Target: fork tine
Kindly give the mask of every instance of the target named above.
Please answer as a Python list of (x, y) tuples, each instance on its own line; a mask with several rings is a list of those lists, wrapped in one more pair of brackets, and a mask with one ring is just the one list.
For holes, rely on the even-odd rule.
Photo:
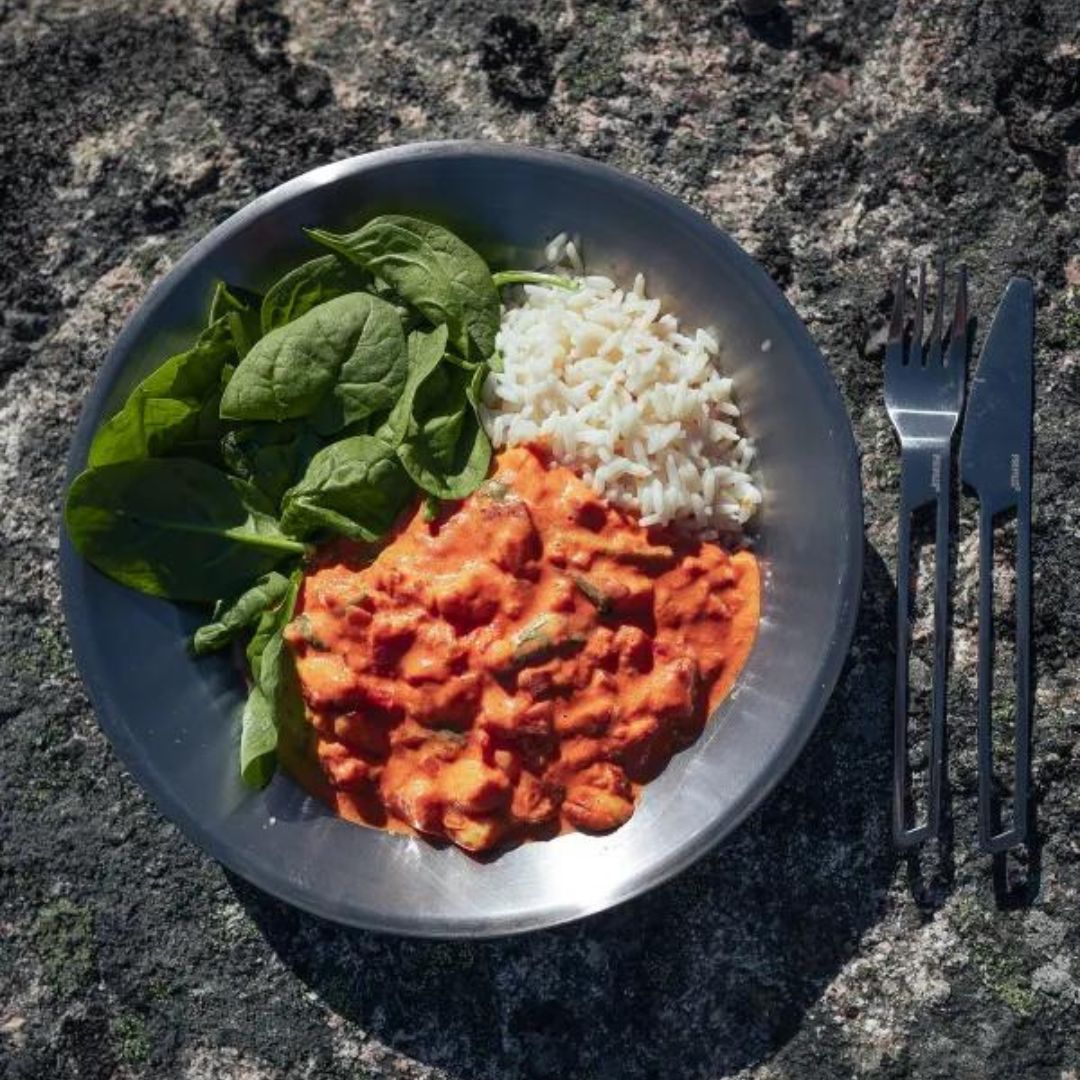
[(905, 316), (905, 299), (907, 275), (907, 266), (905, 263), (899, 272), (895, 288), (894, 304), (889, 333), (889, 343), (903, 343)]
[(926, 264), (923, 260), (919, 265), (917, 298), (912, 335), (908, 359), (908, 365), (914, 367), (923, 365), (923, 343), (924, 313), (926, 293)]
[(943, 255), (939, 255), (936, 261), (936, 268), (938, 288), (935, 306), (933, 330), (930, 344), (928, 361), (931, 366), (941, 366), (942, 362), (943, 334), (943, 314), (946, 297), (945, 260)]
[(885, 361), (886, 369), (899, 367), (903, 362), (905, 319), (905, 299), (907, 276), (907, 267), (906, 263), (900, 268), (895, 286), (894, 303), (885, 353)]
[(947, 364), (958, 367), (962, 378), (966, 359), (968, 312), (967, 275), (965, 264), (960, 264), (956, 273), (956, 293), (954, 314), (950, 334), (950, 342), (947, 357)]

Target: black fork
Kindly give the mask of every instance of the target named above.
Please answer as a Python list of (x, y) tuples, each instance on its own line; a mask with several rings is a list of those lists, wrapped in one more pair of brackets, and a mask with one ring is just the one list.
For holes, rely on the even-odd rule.
[[(885, 398), (887, 411), (901, 443), (901, 481), (897, 577), (897, 649), (894, 703), (893, 833), (897, 846), (910, 847), (939, 834), (944, 768), (944, 733), (947, 681), (949, 550), (951, 502), (951, 450), (953, 437), (963, 406), (967, 352), (968, 306), (966, 268), (957, 269), (955, 305), (947, 350), (944, 346), (943, 321), (946, 288), (944, 259), (937, 263), (938, 291), (929, 348), (924, 354), (923, 337), (927, 266), (920, 264), (916, 307), (909, 348), (905, 350), (907, 266), (899, 274), (885, 360)], [(908, 795), (909, 751), (908, 745), (910, 618), (911, 585), (910, 574), (911, 524), (915, 511), (928, 504), (936, 504), (933, 680), (925, 822), (912, 824)]]

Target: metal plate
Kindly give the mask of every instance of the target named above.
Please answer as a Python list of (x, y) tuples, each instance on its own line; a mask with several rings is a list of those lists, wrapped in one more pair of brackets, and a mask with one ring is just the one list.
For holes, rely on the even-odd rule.
[(202, 321), (216, 277), (259, 289), (311, 251), (300, 229), (307, 224), (343, 229), (385, 210), (441, 219), (500, 264), (535, 265), (546, 239), (563, 230), (582, 234), (588, 265), (629, 283), (637, 268), (687, 323), (719, 327), (748, 431), (757, 440), (765, 506), (758, 531), (766, 575), (761, 631), (745, 670), (703, 736), (649, 785), (631, 822), (607, 837), (573, 835), (523, 846), (483, 863), (455, 850), (345, 824), (280, 773), (264, 793), (250, 793), (237, 780), (236, 754), (242, 687), (227, 659), (190, 660), (183, 646), (199, 614), (125, 590), (91, 569), (61, 540), (63, 595), (75, 656), (105, 732), (122, 759), (168, 817), (206, 851), (259, 888), (328, 919), (372, 929), (435, 937), (487, 937), (550, 926), (596, 912), (638, 894), (678, 872), (733, 830), (788, 769), (807, 740), (835, 684), (853, 631), (861, 577), (862, 523), (857, 453), (841, 396), (807, 331), (769, 278), (732, 240), (678, 201), (645, 183), (607, 167), (568, 155), (493, 144), (452, 142), (408, 146), (365, 155), (312, 171), (255, 200), (199, 242), (151, 292), (119, 337), (82, 412), (69, 458), (71, 475), (82, 467), (93, 430), (144, 374), (192, 336)]

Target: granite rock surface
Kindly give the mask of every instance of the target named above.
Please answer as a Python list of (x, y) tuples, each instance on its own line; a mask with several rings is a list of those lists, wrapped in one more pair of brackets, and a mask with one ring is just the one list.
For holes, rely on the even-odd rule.
[[(926, 1077), (1074, 1080), (1080, 1075), (1080, 514), (1080, 25), (1074, 0), (789, 0), (771, 14), (748, 19), (733, 0), (539, 0), (528, 6), (473, 0), (0, 0), (0, 293), (0, 1077), (175, 1078), (190, 1080), (399, 1077), (415, 1080)], [(73, 666), (59, 605), (56, 552), (65, 453), (79, 409), (112, 340), (152, 283), (201, 235), (257, 194), (312, 166), (381, 146), (446, 136), (489, 138), (567, 149), (615, 164), (666, 187), (728, 230), (768, 268), (818, 340), (846, 397), (862, 453), (866, 501), (866, 576), (855, 646), (821, 726), (791, 775), (730, 841), (655, 893), (580, 924), (503, 943), (428, 944), (341, 930), (283, 906), (231, 876), (181, 837), (126, 774), (102, 736)], [(970, 501), (961, 505), (951, 687), (950, 826), (940, 847), (910, 860), (892, 854), (887, 830), (897, 456), (880, 391), (890, 267), (941, 251), (968, 262), (980, 327), (1011, 273), (1030, 273), (1037, 287), (1035, 526), (1036, 733), (1033, 747), (1037, 842), (998, 867), (975, 851), (973, 706), (976, 567)], [(916, 625), (915, 685), (926, 693), (926, 612)]]

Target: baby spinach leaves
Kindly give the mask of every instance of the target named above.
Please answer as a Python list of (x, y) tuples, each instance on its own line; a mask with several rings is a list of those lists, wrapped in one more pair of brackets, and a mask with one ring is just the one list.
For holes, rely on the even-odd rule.
[(462, 499), (476, 489), (486, 477), (491, 457), (491, 445), (480, 423), (477, 411), (478, 392), (487, 373), (483, 367), (471, 372), (452, 366), (437, 368), (424, 382), (416, 395), (413, 420), (408, 433), (398, 450), (400, 460), (415, 484), (424, 491), (441, 499)]
[(233, 339), (238, 357), (243, 358), (261, 335), (259, 312), (262, 300), (257, 293), (219, 281), (215, 289), (210, 308), (209, 322), (211, 326), (219, 319), (225, 319)]
[(320, 304), (351, 292), (370, 290), (371, 278), (363, 269), (336, 255), (331, 254), (309, 260), (283, 276), (268, 289), (261, 306), (261, 330), (264, 335), (295, 320)]
[(66, 528), (77, 550), (113, 579), (154, 596), (216, 604), (209, 622), (196, 631), (191, 651), (202, 656), (248, 634), (247, 654), (253, 682), (243, 714), (240, 742), (240, 774), (252, 786), (264, 786), (281, 756), (293, 772), (310, 770), (312, 732), (306, 722), (296, 667), (283, 633), (297, 603), (308, 541), (334, 534), (373, 543), (387, 536), (402, 513), (422, 494), (429, 521), (454, 510), (449, 504), (472, 493), (488, 473), (492, 449), (477, 414), (485, 375), (501, 361), (494, 349), (500, 314), (498, 288), (523, 282), (570, 287), (562, 277), (514, 270), (493, 274), (476, 251), (438, 224), (398, 215), (376, 217), (352, 233), (309, 232), (329, 253), (306, 261), (274, 282), (264, 295), (219, 281), (210, 304), (209, 323), (190, 348), (169, 358), (134, 388), (121, 409), (101, 426), (91, 443), (87, 469), (70, 485), (65, 510)]
[(334, 442), (315, 455), (300, 482), (285, 494), (282, 504), (282, 529), (290, 536), (305, 538), (321, 532), (335, 532), (360, 541), (373, 541), (381, 538), (390, 530), (396, 518), (416, 493), (390, 445), (377, 437), (361, 435)]
[(252, 787), (260, 788), (269, 782), (274, 770), (279, 737), (284, 732), (301, 728), (305, 723), (303, 703), (294, 659), (284, 641), (283, 632), (293, 614), (302, 578), (298, 569), (285, 582), (285, 589), (277, 602), (261, 611), (256, 630), (247, 648), (247, 656), (253, 680), (241, 719), (240, 770), (243, 780)]
[(442, 325), (429, 332), (415, 330), (409, 334), (407, 345), (409, 364), (406, 382), (401, 394), (387, 418), (375, 434), (394, 447), (398, 446), (406, 436), (412, 419), (416, 395), (421, 385), (435, 369), (445, 356), (448, 337), (447, 327)]
[(274, 706), (271, 699), (259, 684), (255, 682), (249, 690), (241, 720), (240, 759), (240, 774), (245, 783), (253, 788), (260, 789), (270, 782), (276, 765), (276, 752), (278, 737)]
[(304, 552), (304, 546), (283, 534), (254, 488), (199, 461), (179, 458), (131, 460), (87, 470), (76, 479), (69, 490), (65, 512), (66, 526), (73, 543), (84, 557), (115, 580), (147, 593), (171, 599), (208, 602), (236, 592), (284, 560)]
[(469, 494), (486, 477), (492, 448), (476, 412), (477, 399), (472, 390), (473, 385), (481, 386), (487, 371), (483, 364), (476, 368), (440, 364), (446, 356), (447, 328), (441, 326), (430, 332), (414, 331), (409, 337), (408, 346), (410, 365), (406, 385), (395, 407), (374, 434), (395, 449), (402, 464), (416, 486), (436, 499), (460, 499)]
[(265, 612), (278, 606), (289, 590), (289, 579), (274, 570), (263, 577), (228, 604), (219, 601), (215, 608), (212, 620), (197, 630), (192, 641), (192, 650), (195, 655), (204, 655), (224, 648), (243, 631), (254, 626)]
[(209, 402), (213, 404), (211, 419), (216, 423), (216, 407), (223, 369), (235, 356), (235, 347), (227, 320), (221, 317), (202, 333), (191, 348), (168, 359), (134, 388), (122, 408), (99, 428), (90, 446), (87, 465), (94, 467), (132, 459), (168, 454), (184, 443), (200, 437), (204, 407)]
[(276, 506), (287, 489), (299, 479), (311, 458), (320, 449), (321, 441), (317, 434), (302, 421), (290, 421), (281, 424), (259, 423), (243, 425), (227, 432), (221, 441), (220, 449), (223, 462), (230, 472), (254, 485)]
[(222, 395), (220, 411), (222, 418), (253, 421), (278, 421), (311, 416), (318, 430), (328, 435), (354, 421), (392, 408), (405, 383), (407, 366), (405, 342), (399, 316), (390, 304), (364, 293), (350, 293), (325, 302), (263, 337), (239, 364)]
[(479, 254), (448, 230), (430, 222), (399, 215), (388, 215), (374, 218), (352, 234), (337, 234), (318, 229), (306, 230), (313, 239), (386, 281), (406, 304), (419, 310), (434, 326), (446, 324), (451, 345), (465, 360), (482, 361), (492, 354), (500, 319), (499, 298), (488, 267)]

